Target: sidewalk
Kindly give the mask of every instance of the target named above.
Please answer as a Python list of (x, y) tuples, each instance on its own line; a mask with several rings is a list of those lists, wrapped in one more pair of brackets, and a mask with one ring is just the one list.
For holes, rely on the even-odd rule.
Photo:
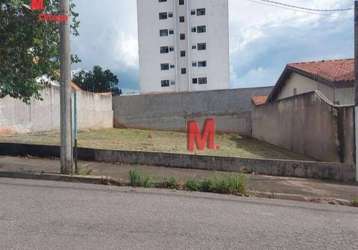
[[(302, 197), (308, 197), (304, 200), (315, 201), (321, 201), (329, 203), (338, 203), (332, 200), (344, 200), (351, 201), (358, 198), (358, 185), (345, 185), (337, 183), (317, 180), (296, 178), (248, 175), (248, 188), (251, 193), (257, 193), (257, 196), (288, 199), (295, 199), (296, 195), (298, 200), (302, 200)], [(186, 180), (196, 178), (200, 179), (211, 177), (215, 175), (229, 175), (234, 173), (224, 172), (217, 172), (202, 170), (180, 169), (169, 168), (150, 166), (142, 166), (115, 164), (92, 162), (80, 162), (79, 166), (82, 174), (89, 174), (95, 176), (108, 176), (120, 182), (129, 182), (129, 171), (132, 169), (137, 169), (146, 175), (150, 176), (156, 181), (162, 181), (174, 176), (179, 183), (185, 183)], [(58, 159), (44, 159), (32, 158), (10, 157), (0, 157), (0, 172), (11, 172), (30, 173), (59, 174), (60, 164)]]

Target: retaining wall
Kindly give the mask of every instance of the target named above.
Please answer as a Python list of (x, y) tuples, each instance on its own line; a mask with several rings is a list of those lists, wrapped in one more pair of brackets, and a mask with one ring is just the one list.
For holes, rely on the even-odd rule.
[(252, 110), (251, 97), (257, 95), (268, 95), (273, 87), (265, 87), (263, 88), (255, 88), (205, 91), (195, 92), (173, 93), (158, 94), (131, 96), (118, 96), (113, 98), (114, 122), (115, 127), (143, 128), (148, 129), (173, 130), (185, 130), (187, 120), (194, 119), (200, 122), (209, 117), (214, 117), (217, 122), (217, 130), (223, 132), (238, 132), (243, 135), (251, 136), (251, 112)]
[[(260, 174), (278, 176), (297, 177), (323, 179), (347, 182), (354, 182), (355, 171), (353, 165), (336, 163), (331, 162), (327, 163), (321, 162), (299, 161), (260, 159), (247, 159), (235, 157), (226, 157), (204, 156), (184, 154), (177, 154), (150, 152), (128, 151), (108, 150), (104, 150), (84, 148), (79, 148), (78, 153), (79, 160), (108, 162), (115, 163), (152, 165), (168, 167), (198, 169), (206, 170), (225, 171), (239, 172)], [(20, 156), (53, 157), (59, 157), (60, 153), (60, 146), (54, 146), (31, 145), (23, 144), (0, 143), (0, 155)]]

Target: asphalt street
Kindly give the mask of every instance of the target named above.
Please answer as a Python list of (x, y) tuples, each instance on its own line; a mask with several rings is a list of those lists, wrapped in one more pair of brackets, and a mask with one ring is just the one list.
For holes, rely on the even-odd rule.
[(148, 249), (350, 249), (358, 249), (358, 208), (288, 201), (236, 197), (232, 196), (161, 190), (150, 190), (68, 183), (11, 179), (0, 179), (0, 249)]

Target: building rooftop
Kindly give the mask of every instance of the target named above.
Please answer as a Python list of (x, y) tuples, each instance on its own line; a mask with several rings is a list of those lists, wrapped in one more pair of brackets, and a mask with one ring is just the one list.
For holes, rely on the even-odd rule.
[(329, 81), (338, 83), (345, 82), (353, 82), (355, 78), (354, 73), (354, 59), (343, 59), (339, 60), (335, 60), (317, 61), (310, 62), (294, 63), (288, 64), (288, 67), (311, 74), (314, 77), (318, 77), (323, 78)]
[(354, 59), (339, 59), (335, 60), (328, 60), (305, 62), (296, 63), (292, 63), (288, 64), (278, 80), (274, 88), (268, 98), (268, 101), (274, 101), (281, 91), (287, 80), (293, 72), (294, 73), (299, 74), (313, 80), (329, 86), (333, 88), (350, 88), (354, 86), (355, 75), (354, 72)]

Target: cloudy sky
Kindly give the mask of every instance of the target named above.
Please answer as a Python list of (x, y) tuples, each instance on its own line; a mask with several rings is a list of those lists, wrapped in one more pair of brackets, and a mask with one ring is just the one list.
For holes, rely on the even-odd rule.
[[(294, 11), (260, 4), (253, 0), (229, 0), (229, 7), (231, 74), (231, 88), (242, 87), (265, 86), (274, 84), (287, 63), (291, 62), (341, 58), (348, 58), (353, 56), (353, 12), (340, 12), (332, 14), (314, 14)], [(82, 62), (73, 68), (91, 69), (93, 65), (100, 65), (110, 69), (119, 75), (121, 87), (127, 89), (138, 89), (138, 52), (137, 31), (136, 0), (74, 0), (77, 5), (77, 10), (80, 14), (80, 37), (73, 39), (72, 50), (80, 56)], [(327, 9), (352, 7), (354, 0), (279, 0), (283, 2), (313, 8)]]

